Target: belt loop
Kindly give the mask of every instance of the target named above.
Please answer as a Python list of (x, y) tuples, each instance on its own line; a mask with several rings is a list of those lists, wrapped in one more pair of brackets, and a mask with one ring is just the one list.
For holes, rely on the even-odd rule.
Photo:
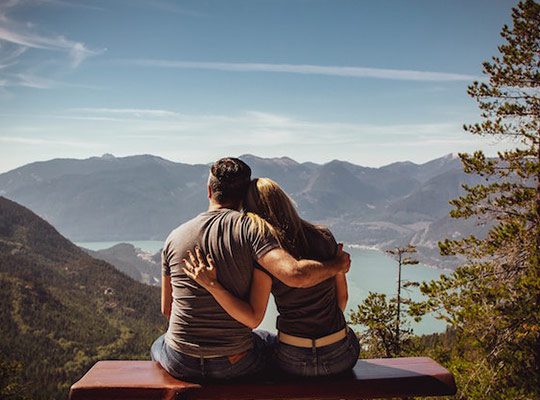
[(316, 339), (311, 339), (312, 341), (312, 365), (313, 367), (314, 365), (316, 374), (318, 374), (318, 360), (316, 343)]
[(205, 368), (204, 357), (201, 353), (200, 358), (200, 363), (201, 373), (204, 378), (206, 374), (205, 373)]

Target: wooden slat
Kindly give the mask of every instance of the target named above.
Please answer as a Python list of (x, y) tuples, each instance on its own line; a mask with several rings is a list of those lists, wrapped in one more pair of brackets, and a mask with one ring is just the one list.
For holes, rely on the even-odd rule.
[(209, 383), (202, 385), (179, 381), (169, 376), (158, 364), (148, 361), (100, 361), (79, 381), (72, 386), (70, 400), (155, 399), (171, 399), (175, 397), (193, 400), (207, 400), (230, 399), (245, 400), (258, 399), (262, 400), (279, 399), (361, 399), (418, 396), (435, 396), (455, 394), (456, 389), (453, 377), (451, 373), (431, 359), (426, 357), (360, 360), (351, 373), (331, 377), (306, 379), (279, 376), (266, 380), (246, 379), (242, 381), (218, 383)]
[(150, 361), (99, 361), (77, 382), (70, 389), (70, 400), (86, 400), (139, 399), (146, 399), (150, 400), (157, 399), (170, 400), (175, 398), (176, 394), (184, 392), (188, 389), (195, 389), (200, 387), (199, 385), (178, 380), (169, 375), (158, 363)]

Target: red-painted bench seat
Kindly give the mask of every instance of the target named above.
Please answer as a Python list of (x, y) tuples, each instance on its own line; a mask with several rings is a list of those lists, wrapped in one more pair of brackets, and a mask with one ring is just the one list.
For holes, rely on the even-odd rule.
[(161, 399), (165, 400), (178, 399), (236, 399), (241, 400), (260, 399), (366, 399), (417, 396), (430, 396), (453, 395), (456, 391), (454, 379), (451, 373), (431, 359), (426, 357), (359, 360), (352, 373), (341, 376), (311, 379), (285, 378), (252, 379), (239, 382), (195, 384), (174, 379), (156, 363), (151, 361), (99, 361), (77, 382), (71, 387), (70, 400), (80, 400)]

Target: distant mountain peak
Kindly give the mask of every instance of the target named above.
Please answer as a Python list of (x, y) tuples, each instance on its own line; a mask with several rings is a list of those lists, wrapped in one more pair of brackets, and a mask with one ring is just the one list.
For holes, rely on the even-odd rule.
[(442, 156), (428, 161), (419, 165), (423, 166), (444, 165), (448, 164), (452, 165), (456, 164), (460, 164), (459, 161), (459, 157), (457, 153), (449, 153), (447, 154)]
[(335, 159), (322, 165), (323, 168), (335, 167), (339, 167), (343, 168), (347, 163), (348, 162), (341, 161), (337, 159)]
[(459, 154), (457, 153), (449, 153), (440, 158), (442, 159), (446, 159), (450, 160), (459, 159)]
[[(356, 165), (352, 163), (348, 161), (336, 159), (334, 159), (324, 165)], [(358, 165), (357, 166), (364, 168), (367, 168), (359, 165)]]
[(238, 157), (240, 158), (240, 159), (249, 161), (250, 160), (263, 161), (272, 162), (280, 164), (287, 166), (294, 166), (299, 165), (299, 163), (291, 158), (286, 156), (278, 157), (268, 157), (270, 158), (261, 157), (251, 154), (244, 154)]
[(101, 158), (107, 160), (116, 159), (116, 158), (113, 154), (109, 153), (106, 153), (102, 155)]

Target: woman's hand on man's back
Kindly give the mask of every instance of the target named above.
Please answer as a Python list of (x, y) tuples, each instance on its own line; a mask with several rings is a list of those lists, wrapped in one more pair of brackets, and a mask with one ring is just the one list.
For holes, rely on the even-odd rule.
[(210, 291), (217, 289), (220, 285), (217, 279), (217, 271), (213, 260), (210, 255), (206, 255), (206, 260), (198, 246), (194, 250), (196, 256), (190, 251), (187, 252), (189, 259), (189, 261), (185, 259), (183, 261), (185, 265), (183, 269), (184, 273), (207, 290)]

